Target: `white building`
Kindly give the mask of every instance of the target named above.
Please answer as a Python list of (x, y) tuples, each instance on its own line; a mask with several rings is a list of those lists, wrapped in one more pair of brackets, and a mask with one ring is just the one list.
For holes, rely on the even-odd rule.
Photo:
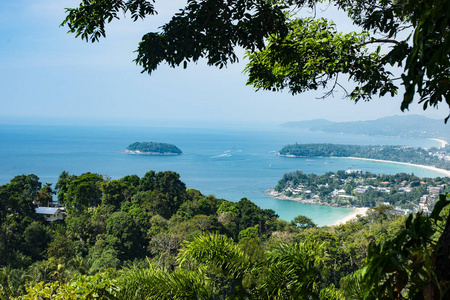
[(65, 215), (65, 212), (59, 208), (55, 207), (37, 207), (36, 210), (36, 214), (44, 216), (44, 218), (47, 220), (45, 221), (50, 221), (63, 220)]

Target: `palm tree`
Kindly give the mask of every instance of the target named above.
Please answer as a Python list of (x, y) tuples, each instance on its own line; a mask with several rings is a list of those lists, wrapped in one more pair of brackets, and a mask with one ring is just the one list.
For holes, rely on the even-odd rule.
[(315, 242), (301, 242), (299, 243), (289, 244), (281, 243), (276, 245), (272, 250), (267, 253), (267, 277), (264, 284), (259, 288), (266, 299), (318, 299), (319, 297), (321, 278), (329, 258), (325, 251), (323, 244), (319, 244)]
[(180, 269), (176, 269), (172, 272), (150, 265), (148, 269), (133, 268), (126, 270), (118, 284), (120, 291), (116, 298), (126, 300), (131, 299), (138, 300), (157, 299), (161, 300), (170, 299), (182, 300), (195, 299), (211, 299), (211, 294), (202, 272), (196, 271), (197, 272)]
[[(177, 257), (179, 267), (172, 272), (150, 265), (149, 269), (130, 269), (122, 276), (123, 280), (119, 284), (121, 292), (118, 298), (123, 299), (319, 299), (321, 275), (325, 268), (328, 257), (325, 252), (323, 245), (313, 242), (307, 242), (291, 244), (281, 244), (267, 253), (267, 260), (258, 262), (251, 262), (249, 257), (228, 237), (217, 234), (204, 234), (196, 237), (191, 241), (184, 243)], [(244, 277), (250, 274), (256, 276), (263, 284), (249, 287), (244, 284)]]

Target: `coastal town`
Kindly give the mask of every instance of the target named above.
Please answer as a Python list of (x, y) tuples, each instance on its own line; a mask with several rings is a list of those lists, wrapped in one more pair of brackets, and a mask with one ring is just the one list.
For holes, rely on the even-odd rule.
[(401, 215), (421, 211), (425, 213), (431, 212), (440, 194), (448, 192), (449, 178), (421, 178), (404, 173), (392, 175), (378, 175), (353, 169), (344, 171), (330, 172), (323, 175), (308, 174), (298, 171), (284, 175), (275, 188), (266, 192), (276, 199), (297, 201), (302, 203), (338, 207), (372, 207), (380, 205), (386, 205), (393, 206), (396, 214)]

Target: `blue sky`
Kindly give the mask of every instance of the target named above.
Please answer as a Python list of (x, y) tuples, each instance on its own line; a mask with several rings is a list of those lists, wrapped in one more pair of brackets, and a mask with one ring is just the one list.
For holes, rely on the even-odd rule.
[[(231, 65), (225, 69), (209, 67), (204, 63), (190, 64), (187, 69), (173, 69), (163, 65), (151, 76), (140, 73), (140, 68), (133, 63), (134, 52), (142, 35), (149, 31), (155, 31), (182, 5), (184, 1), (157, 2), (158, 16), (134, 23), (127, 18), (114, 22), (107, 27), (107, 38), (97, 43), (87, 43), (67, 33), (67, 27), (58, 27), (65, 16), (64, 8), (77, 6), (78, 1), (66, 0), (0, 1), (0, 123), (49, 124), (159, 125), (164, 126), (202, 125), (227, 123), (238, 125), (250, 123), (263, 124), (278, 124), (284, 122), (322, 118), (335, 121), (364, 120), (399, 114), (401, 97), (376, 99), (368, 103), (355, 104), (338, 94), (333, 98), (318, 100), (324, 91), (318, 91), (292, 96), (288, 93), (255, 92), (251, 86), (245, 86), (246, 78), (242, 71), (245, 63)], [(438, 118), (444, 118), (448, 111), (443, 107), (439, 110), (429, 110), (426, 115)], [(409, 113), (423, 114), (420, 104), (413, 104)], [(344, 27), (348, 25), (344, 19), (337, 19), (338, 26)]]

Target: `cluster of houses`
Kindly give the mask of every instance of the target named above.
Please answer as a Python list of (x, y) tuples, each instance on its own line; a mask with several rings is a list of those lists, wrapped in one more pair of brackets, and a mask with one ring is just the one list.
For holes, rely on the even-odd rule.
[[(358, 193), (361, 194), (366, 193), (369, 189), (385, 193), (390, 193), (392, 188), (388, 186), (391, 182), (379, 182), (377, 186), (364, 184), (365, 180), (361, 178), (356, 179), (349, 179), (343, 180), (343, 187), (348, 181), (353, 180), (358, 184), (352, 191), (353, 195), (349, 195), (344, 189), (334, 189), (330, 194), (331, 198), (341, 205), (348, 205), (356, 199), (354, 195)], [(420, 197), (418, 207), (414, 211), (422, 211), (426, 213), (430, 212), (430, 207), (433, 207), (439, 196), (445, 187), (443, 183), (442, 185), (432, 186), (427, 186), (428, 193)], [(312, 203), (320, 204), (320, 197), (311, 191), (309, 187), (300, 183), (299, 185), (287, 187), (284, 192), (289, 192), (295, 197), (307, 198), (311, 200)], [(406, 180), (400, 183), (400, 187), (397, 190), (398, 193), (410, 193), (413, 189)], [(399, 214), (409, 213), (412, 211), (402, 209), (395, 207)], [(362, 170), (348, 170), (345, 172), (349, 174), (351, 173), (362, 174)], [(328, 188), (328, 184), (323, 185), (318, 185), (318, 188), (323, 187)], [(422, 185), (427, 184), (424, 182), (419, 183)], [(389, 203), (385, 203), (383, 204), (390, 205)], [(374, 180), (377, 178), (369, 178)]]
[(434, 205), (439, 196), (441, 192), (445, 187), (445, 185), (440, 185), (436, 186), (429, 186), (428, 189), (429, 194), (426, 194), (420, 197), (419, 204), (419, 210), (424, 212), (426, 213), (430, 213), (430, 211), (429, 207)]
[(448, 161), (450, 161), (450, 155), (445, 151), (439, 151), (435, 152), (429, 152), (429, 153), (430, 156), (434, 156), (441, 160)]

